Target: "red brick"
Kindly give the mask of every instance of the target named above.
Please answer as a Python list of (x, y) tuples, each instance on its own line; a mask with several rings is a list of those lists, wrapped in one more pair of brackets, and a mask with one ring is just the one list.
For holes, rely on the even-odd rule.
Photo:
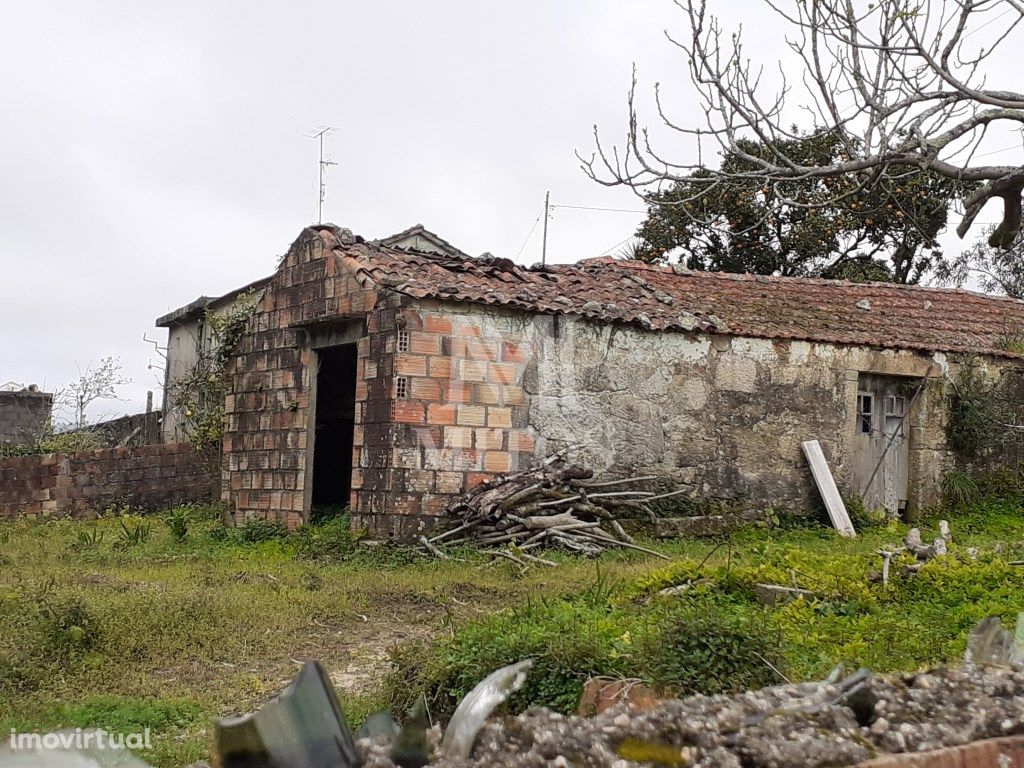
[(395, 357), (395, 370), (398, 375), (417, 376), (427, 376), (427, 358), (408, 354), (400, 354)]
[(443, 379), (451, 379), (453, 367), (451, 358), (446, 356), (430, 357), (428, 367), (430, 376)]
[(487, 383), (476, 383), (473, 388), (473, 402), (488, 405), (497, 405), (502, 403), (503, 387), (499, 385)]
[(465, 404), (471, 402), (473, 394), (473, 384), (456, 380), (442, 383), (442, 393), (441, 400), (445, 402)]
[(452, 331), (452, 323), (450, 319), (444, 316), (435, 314), (428, 314), (424, 319), (424, 328), (427, 332), (442, 334), (450, 334)]
[(477, 486), (492, 479), (494, 474), (478, 472), (471, 472), (466, 475), (466, 490), (468, 491)]
[(488, 371), (488, 378), (490, 381), (508, 385), (515, 384), (519, 377), (520, 367), (514, 364), (502, 363), (490, 363)]
[(536, 444), (535, 437), (529, 432), (522, 430), (514, 430), (509, 433), (509, 450), (515, 452), (526, 452), (530, 453), (534, 452)]
[(411, 398), (415, 399), (436, 401), (440, 400), (441, 394), (441, 388), (440, 381), (436, 379), (415, 377), (410, 380), (410, 394)]
[(406, 486), (409, 490), (422, 493), (431, 493), (434, 489), (434, 472), (429, 470), (414, 470), (409, 472), (406, 477)]
[(452, 469), (457, 470), (480, 470), (482, 462), (482, 454), (474, 449), (454, 449), (451, 456), (452, 462)]
[(436, 489), (438, 493), (462, 494), (465, 477), (464, 473), (448, 471), (440, 471), (436, 473)]
[(512, 427), (512, 412), (511, 408), (505, 407), (487, 407), (487, 426), (507, 429)]
[(449, 496), (433, 494), (425, 494), (421, 501), (421, 513), (425, 515), (440, 516), (444, 514), (452, 500)]
[(432, 403), (427, 406), (427, 423), (434, 425), (450, 425), (455, 424), (456, 418), (456, 405), (448, 403)]
[(470, 381), (486, 381), (488, 374), (488, 365), (487, 361), (468, 360), (459, 361), (459, 372), (461, 380)]
[(457, 415), (457, 423), (461, 425), (472, 426), (484, 426), (486, 419), (486, 410), (483, 406), (469, 405), (459, 405)]
[(460, 320), (453, 329), (453, 334), (459, 336), (481, 336), (481, 331), (478, 325), (473, 324)]
[(402, 400), (398, 400), (393, 402), (394, 410), (394, 420), (399, 423), (420, 424), (424, 424), (425, 410), (423, 403)]
[(462, 449), (474, 447), (473, 438), (473, 429), (468, 427), (452, 426), (444, 428), (444, 446), (450, 448), (457, 448)]
[(484, 455), (484, 469), (489, 472), (501, 473), (508, 472), (511, 467), (511, 457), (509, 453), (504, 451), (487, 451)]
[(414, 354), (431, 355), (439, 355), (441, 352), (441, 336), (436, 334), (414, 331), (410, 333), (409, 351)]
[(528, 345), (521, 344), (514, 342), (502, 341), (501, 357), (502, 361), (516, 363), (527, 363), (530, 349)]
[(475, 429), (475, 443), (476, 447), (487, 450), (502, 450), (504, 447), (504, 438), (505, 432), (500, 429), (484, 429)]

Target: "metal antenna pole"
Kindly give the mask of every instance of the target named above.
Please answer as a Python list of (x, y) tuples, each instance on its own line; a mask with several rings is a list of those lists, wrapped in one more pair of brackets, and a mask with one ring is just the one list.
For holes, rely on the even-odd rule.
[(318, 139), (319, 143), (319, 159), (318, 163), (319, 171), (318, 223), (322, 225), (322, 211), (326, 193), (325, 172), (326, 166), (337, 165), (338, 163), (324, 159), (324, 137), (335, 130), (330, 126), (326, 126), (318, 129), (307, 137)]
[(542, 267), (546, 265), (546, 259), (547, 239), (548, 227), (549, 205), (550, 191), (547, 191), (545, 196), (544, 217), (543, 237), (542, 254)]

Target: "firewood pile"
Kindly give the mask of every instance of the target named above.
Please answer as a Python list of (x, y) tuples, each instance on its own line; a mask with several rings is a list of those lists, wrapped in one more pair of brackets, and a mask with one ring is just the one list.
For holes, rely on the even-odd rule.
[(640, 476), (609, 480), (595, 480), (593, 471), (565, 462), (566, 450), (548, 457), (539, 467), (499, 477), (476, 487), (449, 506), (447, 513), (455, 522), (454, 526), (431, 537), (420, 537), (421, 546), (436, 556), (449, 559), (442, 546), (468, 545), (494, 550), (495, 556), (512, 560), (522, 566), (532, 564), (557, 565), (530, 552), (545, 547), (558, 547), (586, 556), (596, 556), (611, 548), (633, 549), (660, 557), (665, 555), (636, 544), (619, 523), (619, 517), (655, 516), (649, 503), (685, 493), (685, 489), (662, 493), (639, 489), (637, 485), (659, 479), (655, 476)]

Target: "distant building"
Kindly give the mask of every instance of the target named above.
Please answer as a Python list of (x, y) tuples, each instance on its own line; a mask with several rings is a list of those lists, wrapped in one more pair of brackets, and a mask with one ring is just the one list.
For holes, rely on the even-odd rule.
[(14, 382), (8, 382), (0, 387), (0, 444), (11, 445), (26, 445), (34, 443), (48, 430), (52, 412), (53, 394), (40, 392), (36, 385), (23, 386)]

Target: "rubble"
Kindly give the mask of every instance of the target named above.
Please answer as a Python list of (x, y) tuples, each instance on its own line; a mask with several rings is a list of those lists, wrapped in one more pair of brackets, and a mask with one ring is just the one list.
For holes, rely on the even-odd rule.
[[(435, 768), (539, 768), (558, 765), (592, 768), (628, 768), (641, 764), (628, 758), (644, 754), (662, 757), (645, 765), (667, 765), (665, 754), (679, 756), (675, 765), (732, 768), (815, 768), (819, 766), (853, 765), (886, 753), (918, 752), (990, 738), (1024, 734), (1024, 668), (985, 667), (945, 668), (886, 679), (866, 677), (862, 690), (869, 705), (866, 709), (835, 701), (843, 695), (843, 683), (833, 682), (784, 685), (731, 696), (692, 696), (685, 699), (660, 701), (648, 711), (637, 711), (622, 703), (593, 718), (566, 716), (536, 707), (520, 715), (491, 720), (482, 729), (470, 759), (435, 758)], [(373, 768), (392, 768), (383, 746), (363, 740), (358, 745)]]

